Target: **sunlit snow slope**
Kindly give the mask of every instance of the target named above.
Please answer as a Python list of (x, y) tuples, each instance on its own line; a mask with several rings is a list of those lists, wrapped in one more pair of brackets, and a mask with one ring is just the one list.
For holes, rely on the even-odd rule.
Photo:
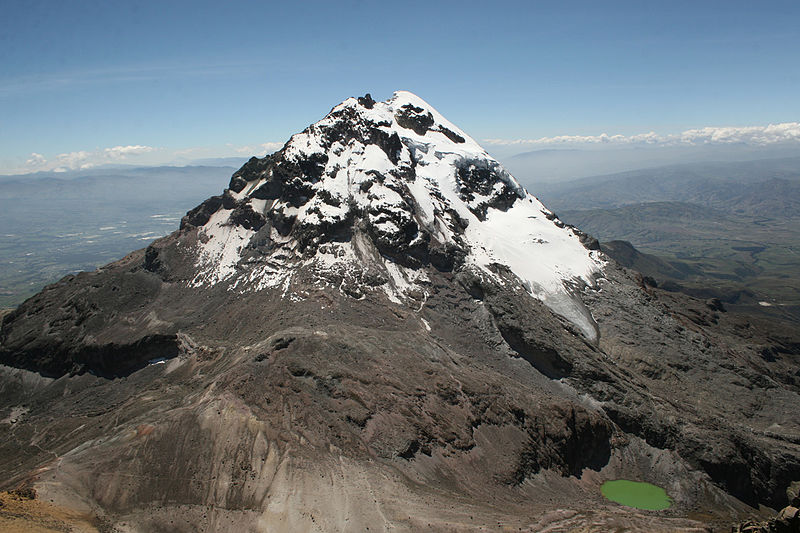
[[(399, 90), (387, 102), (374, 102), (370, 97), (350, 98), (332, 109), (326, 117), (291, 138), (281, 151), (262, 159), (253, 159), (232, 177), (230, 189), (211, 206), (208, 201), (189, 214), (192, 223), (199, 227), (197, 265), (200, 271), (191, 283), (198, 286), (227, 282), (231, 290), (258, 290), (282, 286), (284, 295), (293, 294), (292, 280), (299, 268), (319, 272), (321, 282), (332, 278), (325, 273), (337, 272), (336, 283), (347, 284), (357, 297), (370, 290), (381, 289), (394, 301), (402, 302), (412, 291), (424, 306), (427, 263), (444, 269), (470, 269), (504, 283), (511, 272), (531, 294), (577, 326), (590, 340), (596, 337), (594, 322), (575, 292), (593, 286), (603, 266), (598, 252), (585, 248), (578, 231), (561, 223), (473, 140), (415, 94)], [(377, 276), (364, 276), (367, 265), (383, 273)]]

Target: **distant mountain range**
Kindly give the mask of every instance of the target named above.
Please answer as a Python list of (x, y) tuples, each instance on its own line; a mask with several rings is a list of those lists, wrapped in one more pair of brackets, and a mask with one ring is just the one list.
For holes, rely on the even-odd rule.
[[(664, 281), (670, 281), (692, 294), (713, 294), (729, 302), (741, 305), (743, 310), (798, 320), (800, 315), (800, 157), (731, 163), (698, 163), (641, 170), (538, 186), (539, 193), (545, 203), (553, 208), (564, 221), (576, 225), (604, 242), (619, 240), (629, 241), (642, 252), (653, 254), (671, 267), (652, 271), (640, 265), (633, 267)], [(607, 250), (614, 256), (614, 248)]]
[(635, 171), (671, 165), (709, 165), (735, 163), (746, 163), (758, 160), (774, 160), (800, 157), (800, 147), (795, 143), (759, 147), (744, 144), (669, 146), (586, 146), (579, 148), (549, 148), (519, 153), (512, 152), (511, 146), (492, 146), (493, 150), (507, 168), (526, 185), (530, 185), (532, 190), (539, 191), (541, 185), (560, 181), (606, 174)]
[(719, 209), (732, 213), (773, 217), (796, 216), (800, 211), (800, 158), (786, 158), (729, 163), (697, 163), (646, 169), (540, 185), (536, 187), (538, 195), (545, 199), (554, 210), (594, 209), (607, 208), (646, 202), (672, 201), (683, 202)]

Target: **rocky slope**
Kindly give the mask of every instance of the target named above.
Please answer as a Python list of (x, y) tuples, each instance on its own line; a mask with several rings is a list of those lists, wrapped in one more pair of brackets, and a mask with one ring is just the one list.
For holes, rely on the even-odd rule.
[[(602, 254), (592, 238), (561, 222), (465, 134), (418, 97), (401, 91), (385, 103), (368, 97), (348, 99), (269, 157), (251, 160), (232, 176), (228, 189), (189, 212), (175, 233), (96, 271), (68, 277), (38, 293), (4, 318), (0, 335), (0, 417), (0, 465), (6, 488), (29, 484), (57, 504), (93, 513), (118, 531), (321, 531), (406, 530), (467, 531), (501, 527), (527, 531), (626, 528), (670, 531), (722, 526), (759, 515), (758, 506), (783, 507), (790, 482), (800, 479), (800, 364), (790, 348), (715, 305), (655, 289)], [(649, 481), (665, 487), (675, 503), (667, 512), (636, 511), (603, 501), (598, 488), (604, 480), (622, 477)]]

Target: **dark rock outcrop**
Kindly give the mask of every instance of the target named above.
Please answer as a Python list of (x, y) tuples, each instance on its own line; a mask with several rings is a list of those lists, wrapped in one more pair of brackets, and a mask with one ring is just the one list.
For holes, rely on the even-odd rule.
[[(697, 508), (709, 510), (708, 525), (731, 524), (733, 516), (758, 518), (758, 504), (780, 508), (796, 501), (787, 491), (800, 477), (800, 344), (791, 336), (727, 313), (721, 301), (666, 291), (661, 283), (628, 270), (597, 250), (597, 241), (558, 220), (465, 137), (438, 124), (432, 112), (409, 103), (379, 121), (370, 118), (387, 107), (367, 95), (339, 106), (273, 155), (249, 160), (231, 179), (228, 189), (188, 212), (177, 232), (96, 271), (63, 278), (3, 317), (0, 342), (0, 418), (0, 446), (1, 490), (32, 479), (53, 501), (88, 501), (112, 523), (133, 524), (141, 530), (365, 530), (370, 527), (445, 531), (503, 526), (520, 530), (648, 528), (672, 531), (699, 527)], [(522, 205), (541, 227), (589, 265), (603, 265), (591, 275), (557, 277), (549, 287), (538, 287), (499, 259), (491, 239), (504, 237), (495, 227), (484, 241), (468, 241), (485, 222), (511, 214)], [(668, 488), (675, 505), (664, 513), (625, 511), (601, 499), (599, 488), (604, 479), (646, 479)], [(422, 169), (440, 164), (449, 149), (448, 196), (422, 177)], [(642, 259), (623, 244), (617, 246), (621, 262), (635, 266)], [(530, 252), (526, 261), (547, 259)], [(795, 520), (787, 510), (781, 524)]]

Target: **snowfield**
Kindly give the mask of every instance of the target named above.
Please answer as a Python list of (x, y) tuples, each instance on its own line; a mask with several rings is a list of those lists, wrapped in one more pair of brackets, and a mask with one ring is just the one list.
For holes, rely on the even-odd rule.
[[(602, 275), (603, 262), (598, 252), (585, 249), (576, 231), (560, 222), (470, 137), (418, 96), (401, 90), (387, 101), (367, 104), (353, 97), (336, 106), (326, 117), (290, 139), (281, 152), (272, 155), (300, 169), (310, 161), (325, 161), (320, 176), (300, 176), (311, 198), (264, 200), (250, 196), (275, 177), (270, 170), (252, 177), (240, 192), (228, 191), (238, 203), (249, 203), (249, 208), (268, 219), (277, 215), (294, 220), (294, 228), (304, 228), (307, 234), (321, 229), (311, 243), (322, 242), (322, 229), (348, 223), (355, 215), (364, 218), (373, 236), (382, 242), (406, 242), (412, 248), (424, 238), (437, 245), (451, 245), (466, 252), (462, 265), (503, 283), (502, 269), (512, 272), (528, 293), (574, 324), (589, 340), (597, 337), (594, 321), (576, 293), (586, 287), (595, 287), (596, 279)], [(284, 235), (272, 226), (269, 236), (276, 258), (251, 267), (242, 258), (256, 230), (245, 229), (231, 220), (232, 209), (218, 210), (199, 231), (197, 261), (200, 272), (190, 283), (196, 287), (229, 281), (231, 290), (254, 290), (282, 286), (289, 291), (293, 268), (311, 268), (323, 273), (361, 272), (367, 262), (376, 265), (386, 273), (382, 289), (393, 302), (401, 303), (412, 290), (427, 295), (423, 270), (402, 264), (366, 246), (345, 241), (301, 251), (292, 234)], [(394, 150), (368, 140), (376, 138), (400, 140)]]

